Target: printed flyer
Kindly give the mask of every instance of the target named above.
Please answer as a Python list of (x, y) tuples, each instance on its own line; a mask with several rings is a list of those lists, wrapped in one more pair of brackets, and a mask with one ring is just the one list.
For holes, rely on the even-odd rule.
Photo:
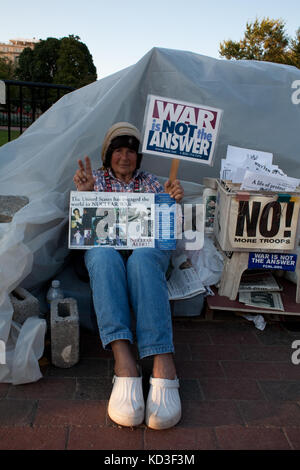
[(70, 249), (89, 249), (99, 246), (108, 246), (117, 249), (134, 249), (144, 247), (155, 247), (168, 250), (176, 249), (176, 202), (168, 194), (162, 193), (157, 194), (151, 193), (97, 192), (83, 192), (71, 191), (70, 196), (69, 227), (69, 241), (68, 245)]
[(179, 101), (172, 99), (149, 94), (144, 118), (143, 133), (143, 143), (142, 152), (154, 155), (163, 156), (187, 160), (201, 163), (209, 165), (213, 165), (213, 157), (220, 125), (222, 110), (207, 106)]

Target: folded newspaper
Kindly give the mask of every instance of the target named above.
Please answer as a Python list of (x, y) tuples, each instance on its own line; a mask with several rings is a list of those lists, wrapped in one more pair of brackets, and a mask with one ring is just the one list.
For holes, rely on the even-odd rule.
[(194, 250), (186, 249), (186, 240), (191, 240), (194, 232), (189, 230), (183, 232), (183, 237), (177, 240), (177, 244), (176, 251), (173, 251), (171, 260), (172, 268), (169, 272), (170, 276), (167, 276), (170, 300), (184, 299), (194, 297), (200, 294), (209, 295), (215, 295), (209, 286), (216, 285), (220, 280), (222, 275), (224, 263), (223, 257), (219, 252), (209, 236), (204, 236), (204, 217), (202, 223), (202, 227), (197, 227), (202, 231), (197, 233), (203, 236), (203, 244), (202, 248)]
[(276, 279), (271, 273), (267, 272), (263, 272), (259, 273), (248, 273), (243, 275), (239, 287), (239, 292), (265, 291), (281, 291), (284, 289), (279, 284)]
[(284, 307), (282, 301), (279, 291), (283, 290), (282, 285), (281, 287), (271, 272), (260, 272), (258, 273), (244, 273), (241, 280), (239, 288), (239, 301), (249, 306), (284, 311)]
[(239, 292), (239, 301), (249, 306), (256, 307), (262, 309), (270, 309), (280, 311), (284, 311), (284, 307), (282, 301), (280, 293), (276, 292), (262, 291), (257, 291), (253, 292)]
[(179, 267), (174, 268), (172, 272), (170, 277), (167, 282), (168, 287), (169, 299), (172, 300), (185, 299), (194, 297), (202, 293), (206, 292), (206, 289), (203, 285), (196, 270), (195, 269), (188, 260), (182, 263)]

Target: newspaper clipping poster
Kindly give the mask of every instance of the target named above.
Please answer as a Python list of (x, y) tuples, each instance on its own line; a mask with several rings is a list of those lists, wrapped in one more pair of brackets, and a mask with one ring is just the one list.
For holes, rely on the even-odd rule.
[(285, 202), (269, 197), (251, 196), (248, 201), (232, 198), (228, 225), (229, 229), (229, 239), (233, 248), (244, 248), (250, 251), (253, 248), (258, 249), (272, 250), (276, 249), (283, 250), (291, 250), (294, 248), (297, 229), (299, 206), (299, 198)]
[(168, 194), (162, 193), (157, 194), (151, 193), (85, 192), (72, 191), (70, 195), (69, 234), (69, 249), (88, 249), (98, 246), (109, 246), (118, 249), (134, 249), (142, 247), (157, 247), (161, 249), (176, 249), (176, 202)]
[(215, 108), (202, 105), (184, 102), (169, 98), (152, 95), (148, 95), (148, 100), (144, 119), (143, 134), (143, 145), (142, 152), (160, 156), (164, 156), (187, 160), (212, 165), (213, 161), (213, 156), (221, 120), (222, 110)]

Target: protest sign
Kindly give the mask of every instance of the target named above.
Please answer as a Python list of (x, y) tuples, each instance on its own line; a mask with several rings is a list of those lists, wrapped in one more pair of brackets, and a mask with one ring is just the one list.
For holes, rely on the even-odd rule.
[(296, 269), (297, 258), (297, 254), (277, 253), (260, 253), (250, 252), (249, 254), (248, 269), (269, 269), (290, 271), (294, 272)]
[(144, 247), (156, 247), (169, 250), (176, 248), (177, 229), (176, 222), (176, 202), (168, 194), (162, 193), (156, 194), (150, 193), (96, 192), (82, 192), (72, 191), (70, 195), (69, 230), (69, 249), (90, 249), (97, 246), (112, 247), (116, 249), (134, 249)]
[(168, 98), (153, 95), (149, 95), (144, 118), (142, 152), (156, 155), (169, 157), (177, 159), (182, 159), (212, 165), (213, 161), (213, 156), (221, 120), (222, 110), (215, 108), (202, 105), (189, 103)]
[(245, 172), (243, 181), (240, 189), (248, 190), (265, 191), (270, 191), (277, 192), (275, 191), (290, 192), (295, 192), (299, 183), (299, 179), (294, 178), (285, 176), (283, 177), (276, 177), (268, 175), (260, 174), (247, 170)]
[(299, 198), (288, 202), (280, 202), (274, 198), (259, 196), (250, 196), (248, 201), (240, 200), (232, 197), (229, 221), (229, 240), (233, 248), (244, 248), (249, 250), (252, 247), (262, 248), (266, 250), (272, 250), (276, 249), (285, 250), (290, 250), (294, 248), (297, 228), (299, 207)]
[(226, 160), (231, 163), (238, 167), (240, 163), (247, 159), (254, 161), (264, 162), (266, 164), (272, 164), (273, 157), (272, 153), (263, 151), (245, 148), (235, 147), (237, 146), (228, 145), (227, 149)]
[(294, 178), (289, 178), (278, 166), (272, 163), (273, 157), (273, 153), (237, 147), (228, 145), (226, 159), (221, 159), (221, 164), (220, 179), (242, 184), (239, 189), (246, 189), (262, 191), (295, 191), (299, 181)]
[(218, 183), (217, 201), (214, 222), (214, 233), (223, 251), (279, 251), (281, 250), (290, 251), (294, 249), (297, 241), (297, 229), (299, 213), (300, 197), (300, 193), (298, 192), (288, 194), (284, 193), (279, 194), (266, 192), (263, 194), (240, 191), (236, 185), (222, 184), (219, 180)]

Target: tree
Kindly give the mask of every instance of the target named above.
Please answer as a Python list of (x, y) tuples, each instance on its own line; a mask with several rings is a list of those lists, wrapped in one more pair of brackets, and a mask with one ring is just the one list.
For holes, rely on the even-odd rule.
[(36, 44), (33, 50), (30, 48), (25, 48), (20, 55), (16, 74), (20, 80), (51, 83), (53, 82), (53, 78), (56, 72), (56, 65), (60, 45), (60, 41), (55, 38), (48, 38)]
[(296, 39), (291, 42), (285, 31), (285, 23), (279, 19), (275, 19), (263, 18), (260, 23), (257, 18), (253, 23), (246, 23), (246, 30), (244, 34), (244, 38), (238, 42), (230, 40), (224, 41), (220, 44), (219, 54), (227, 59), (236, 59), (257, 60), (281, 63), (298, 66), (300, 58), (299, 54), (300, 50), (300, 32), (298, 31)]
[(19, 58), (19, 65), (17, 69), (17, 75), (20, 80), (24, 80), (36, 82), (40, 82), (62, 84), (71, 86), (78, 88), (94, 81), (97, 79), (96, 69), (93, 63), (92, 57), (86, 45), (80, 41), (80, 37), (71, 35), (68, 37), (64, 37), (60, 39), (50, 37), (37, 43), (33, 50), (29, 48), (24, 49)]
[(15, 69), (13, 63), (9, 60), (5, 58), (0, 57), (0, 79), (14, 79)]
[(296, 30), (296, 35), (295, 39), (291, 40), (291, 58), (293, 65), (294, 65), (299, 68), (300, 68), (300, 28), (298, 28), (297, 32)]
[(33, 65), (34, 81), (48, 82), (52, 83), (56, 72), (57, 72), (57, 63), (60, 47), (60, 40), (50, 37), (36, 44), (33, 51)]
[(24, 81), (31, 81), (33, 76), (33, 52), (31, 48), (28, 47), (24, 49), (19, 57), (18, 65), (16, 71), (17, 78)]
[(97, 79), (96, 69), (93, 63), (92, 57), (86, 45), (79, 41), (79, 37), (71, 35), (71, 36), (62, 38), (57, 61), (57, 69), (53, 79), (57, 83), (61, 83), (78, 88), (85, 85), (89, 84)]

